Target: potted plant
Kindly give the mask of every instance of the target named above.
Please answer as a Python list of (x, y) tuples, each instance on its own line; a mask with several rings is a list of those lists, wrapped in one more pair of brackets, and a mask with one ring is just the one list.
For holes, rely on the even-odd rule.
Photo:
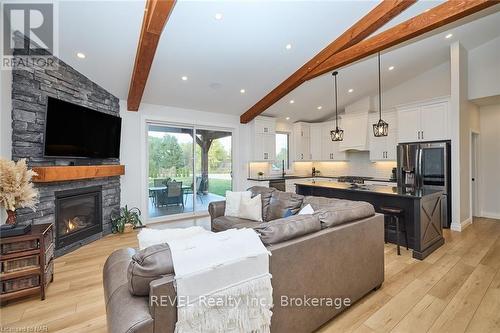
[(142, 226), (142, 223), (140, 219), (141, 211), (136, 207), (129, 209), (127, 205), (121, 208), (119, 214), (111, 219), (112, 223), (112, 233), (127, 233), (131, 231), (138, 226)]
[(16, 209), (23, 208), (29, 208), (34, 211), (38, 202), (38, 191), (33, 187), (32, 178), (38, 174), (32, 170), (28, 169), (25, 158), (16, 162), (4, 159), (0, 159), (0, 205), (6, 209), (7, 215), (6, 225), (1, 227), (4, 229), (13, 229), (16, 225)]

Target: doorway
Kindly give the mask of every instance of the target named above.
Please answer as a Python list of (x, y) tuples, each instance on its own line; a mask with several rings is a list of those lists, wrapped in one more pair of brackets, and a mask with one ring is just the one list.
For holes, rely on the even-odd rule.
[(147, 167), (148, 173), (147, 190), (148, 198), (147, 207), (149, 219), (170, 218), (181, 218), (208, 212), (208, 206), (210, 202), (224, 200), (226, 190), (232, 190), (232, 132), (208, 128), (197, 128), (193, 126), (184, 126), (156, 123), (147, 123)]
[(471, 155), (470, 176), (470, 186), (471, 198), (470, 196), (471, 204), (471, 216), (476, 217), (481, 215), (479, 204), (479, 197), (478, 199), (479, 191), (478, 189), (479, 185), (479, 176), (478, 172), (479, 168), (479, 133), (471, 132), (471, 147), (470, 151)]

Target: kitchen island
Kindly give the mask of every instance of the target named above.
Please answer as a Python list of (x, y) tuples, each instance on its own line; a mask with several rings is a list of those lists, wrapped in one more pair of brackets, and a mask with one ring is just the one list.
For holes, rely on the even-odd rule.
[[(425, 189), (407, 192), (401, 187), (365, 185), (322, 181), (306, 181), (296, 183), (296, 193), (303, 195), (308, 195), (368, 202), (374, 206), (376, 211), (380, 212), (380, 206), (390, 206), (404, 209), (404, 218), (400, 221), (406, 224), (408, 232), (408, 247), (413, 248), (413, 257), (422, 260), (444, 243), (442, 231), (443, 208), (441, 199), (444, 192), (436, 190)], [(395, 243), (396, 237), (396, 229), (388, 229), (387, 234), (387, 241)], [(404, 235), (400, 234), (400, 240), (404, 241)]]

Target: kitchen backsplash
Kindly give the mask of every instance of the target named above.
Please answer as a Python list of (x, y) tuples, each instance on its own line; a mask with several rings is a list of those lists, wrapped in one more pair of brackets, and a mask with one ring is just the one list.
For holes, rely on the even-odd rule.
[[(324, 176), (362, 176), (389, 179), (391, 177), (392, 169), (397, 166), (396, 162), (387, 161), (375, 162), (370, 161), (369, 152), (348, 152), (347, 157), (349, 161), (335, 162), (293, 162), (293, 175), (299, 175), (310, 176), (313, 165)], [(262, 171), (266, 177), (271, 173), (270, 163), (265, 162), (249, 163), (249, 175), (252, 177), (256, 177), (258, 172)]]

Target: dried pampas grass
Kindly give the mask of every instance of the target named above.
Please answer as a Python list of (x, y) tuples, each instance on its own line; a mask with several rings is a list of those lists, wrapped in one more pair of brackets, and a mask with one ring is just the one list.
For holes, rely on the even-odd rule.
[(3, 159), (0, 159), (0, 205), (4, 206), (6, 210), (14, 210), (18, 208), (28, 208), (35, 210), (36, 205), (38, 202), (38, 191), (33, 187), (33, 183), (31, 181), (32, 177), (38, 175), (34, 171), (27, 168), (26, 160), (22, 159), (17, 162)]

